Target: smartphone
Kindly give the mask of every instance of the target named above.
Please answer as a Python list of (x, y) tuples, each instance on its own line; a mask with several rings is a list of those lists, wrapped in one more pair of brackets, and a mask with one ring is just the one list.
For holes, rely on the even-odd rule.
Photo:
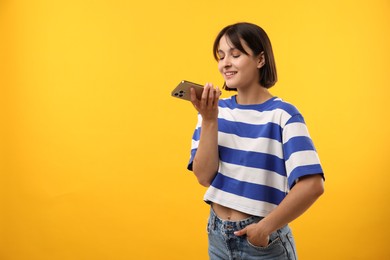
[(196, 94), (196, 98), (201, 99), (202, 94), (203, 90), (203, 86), (202, 85), (191, 82), (184, 80), (182, 80), (178, 85), (171, 93), (172, 96), (181, 99), (190, 101), (191, 99), (191, 93), (190, 89), (193, 88), (194, 88)]

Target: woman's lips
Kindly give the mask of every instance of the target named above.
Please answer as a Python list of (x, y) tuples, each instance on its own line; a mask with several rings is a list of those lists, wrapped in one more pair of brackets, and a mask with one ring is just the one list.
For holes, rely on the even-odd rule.
[(225, 72), (224, 74), (226, 78), (230, 78), (234, 76), (237, 72), (233, 71), (227, 71), (229, 72)]

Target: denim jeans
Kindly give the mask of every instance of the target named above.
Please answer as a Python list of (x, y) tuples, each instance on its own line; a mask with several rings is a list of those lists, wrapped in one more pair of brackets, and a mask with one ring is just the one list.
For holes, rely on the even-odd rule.
[(240, 221), (228, 221), (218, 218), (211, 207), (210, 215), (207, 226), (209, 245), (209, 254), (210, 260), (253, 260), (258, 259), (287, 260), (296, 260), (297, 258), (294, 240), (290, 229), (287, 225), (271, 234), (269, 245), (265, 247), (254, 246), (248, 241), (246, 236), (236, 236), (233, 232), (242, 229), (251, 224), (259, 222), (262, 218), (254, 216)]

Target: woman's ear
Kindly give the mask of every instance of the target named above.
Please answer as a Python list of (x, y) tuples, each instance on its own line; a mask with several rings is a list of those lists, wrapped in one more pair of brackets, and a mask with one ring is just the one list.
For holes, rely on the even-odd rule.
[(258, 56), (258, 60), (257, 67), (258, 69), (262, 68), (265, 64), (265, 60), (264, 51), (262, 51)]

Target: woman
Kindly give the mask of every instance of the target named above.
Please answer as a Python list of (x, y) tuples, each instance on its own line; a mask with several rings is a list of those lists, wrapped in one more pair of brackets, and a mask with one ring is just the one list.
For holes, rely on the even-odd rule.
[(245, 23), (237, 23), (226, 27), (219, 33), (214, 43), (214, 55), (218, 62), (218, 68), (225, 81), (224, 89), (237, 91), (237, 95), (219, 100), (221, 91), (210, 83), (205, 84), (201, 99), (197, 99), (193, 90), (191, 92), (192, 103), (199, 113), (197, 127), (193, 136), (191, 155), (188, 169), (193, 171), (201, 185), (208, 187), (204, 200), (211, 205), (209, 221), (207, 227), (209, 239), (209, 259), (297, 259), (294, 241), (288, 224), (306, 211), (324, 192), (323, 181), (324, 177), (321, 165), (302, 116), (294, 106), (272, 95), (268, 89), (276, 83), (277, 79), (276, 69), (270, 40), (264, 30), (255, 24)]

